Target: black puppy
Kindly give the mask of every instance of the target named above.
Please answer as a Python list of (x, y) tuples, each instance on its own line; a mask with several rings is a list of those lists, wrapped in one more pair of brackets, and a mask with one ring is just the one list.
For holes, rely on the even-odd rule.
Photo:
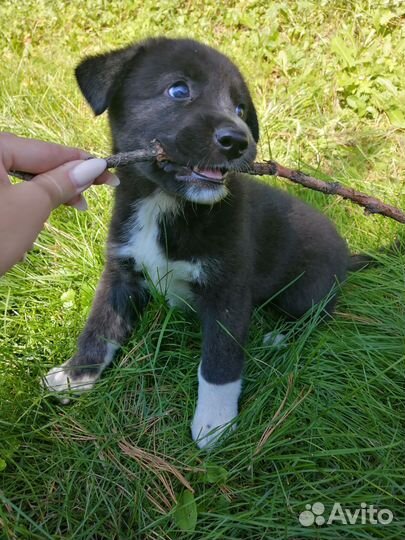
[[(152, 285), (163, 293), (171, 304), (191, 304), (197, 310), (203, 325), (202, 357), (198, 374), (199, 386), (197, 406), (192, 425), (192, 435), (201, 448), (213, 443), (237, 414), (245, 345), (252, 308), (283, 290), (273, 301), (276, 306), (291, 317), (298, 317), (329, 294), (336, 281), (344, 281), (349, 262), (347, 247), (327, 218), (296, 199), (240, 173), (254, 160), (259, 133), (256, 114), (247, 86), (237, 68), (223, 55), (209, 47), (191, 40), (158, 38), (107, 54), (86, 59), (77, 67), (76, 74), (81, 90), (97, 115), (108, 109), (114, 153), (146, 147), (155, 138), (161, 142), (170, 160), (162, 163), (152, 162), (126, 166), (118, 170), (121, 183), (117, 190), (107, 249), (107, 263), (99, 285), (91, 314), (78, 343), (78, 353), (62, 366), (51, 370), (45, 380), (47, 387), (54, 391), (83, 390), (91, 388), (118, 349), (127, 339), (148, 301)], [(333, 299), (326, 308), (332, 310)]]

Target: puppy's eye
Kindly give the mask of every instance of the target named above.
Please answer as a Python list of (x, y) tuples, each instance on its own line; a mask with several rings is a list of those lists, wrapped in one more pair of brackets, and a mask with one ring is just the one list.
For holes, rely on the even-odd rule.
[(190, 97), (190, 90), (187, 84), (183, 81), (177, 81), (172, 85), (168, 88), (167, 92), (169, 96), (175, 99), (185, 99), (189, 97)]
[(235, 111), (238, 116), (243, 119), (245, 116), (245, 106), (243, 104), (239, 104), (236, 108)]

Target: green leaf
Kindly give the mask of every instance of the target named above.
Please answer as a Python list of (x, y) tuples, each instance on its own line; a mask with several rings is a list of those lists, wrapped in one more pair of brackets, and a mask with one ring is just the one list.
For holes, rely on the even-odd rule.
[(74, 290), (72, 289), (68, 289), (67, 291), (62, 294), (60, 298), (63, 303), (63, 305), (64, 309), (68, 309), (72, 308), (75, 304), (75, 298), (76, 294)]
[(404, 113), (400, 110), (396, 108), (394, 108), (387, 111), (386, 111), (389, 119), (392, 125), (399, 128), (405, 129), (405, 118)]
[(179, 528), (185, 531), (194, 531), (196, 526), (197, 520), (197, 508), (194, 496), (190, 491), (184, 490), (177, 499), (177, 504), (174, 513), (174, 520)]
[(355, 65), (354, 53), (354, 49), (349, 47), (340, 37), (336, 36), (331, 40), (331, 51), (337, 55), (343, 62), (346, 67), (354, 67)]
[(388, 90), (391, 94), (396, 95), (398, 94), (398, 90), (397, 88), (390, 79), (383, 77), (377, 77), (375, 81)]
[(358, 115), (362, 117), (366, 114), (367, 110), (367, 103), (364, 98), (363, 96), (347, 96), (346, 101), (350, 108), (351, 108), (356, 111)]
[(288, 57), (285, 51), (286, 50), (280, 50), (277, 56), (277, 62), (280, 68), (283, 72), (284, 74), (288, 74), (288, 70), (289, 62)]
[(358, 102), (356, 98), (357, 97), (351, 96), (347, 96), (346, 101), (350, 108), (357, 110), (358, 106)]
[(227, 480), (228, 476), (228, 471), (223, 467), (215, 465), (207, 465), (204, 473), (203, 480), (208, 483), (212, 484), (217, 483), (223, 483)]
[(0, 472), (4, 470), (5, 469), (7, 465), (6, 461), (0, 458)]
[(253, 30), (257, 29), (256, 28), (256, 20), (253, 16), (248, 13), (244, 13), (240, 18), (240, 23), (244, 26)]

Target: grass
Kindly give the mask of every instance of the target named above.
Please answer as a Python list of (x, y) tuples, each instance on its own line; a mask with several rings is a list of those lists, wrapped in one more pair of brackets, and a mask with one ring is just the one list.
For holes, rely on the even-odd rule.
[[(56, 211), (24, 264), (19, 264), (0, 280), (1, 343), (0, 352), (0, 537), (7, 539), (206, 539), (402, 538), (404, 520), (404, 412), (405, 262), (403, 253), (378, 254), (380, 266), (351, 276), (343, 288), (335, 320), (321, 324), (320, 308), (292, 325), (262, 310), (255, 312), (247, 351), (248, 361), (238, 429), (208, 455), (199, 451), (191, 441), (189, 429), (195, 403), (200, 344), (199, 324), (155, 299), (124, 351), (94, 390), (65, 408), (54, 403), (40, 390), (39, 377), (71, 356), (89, 310), (103, 262), (104, 245), (111, 206), (111, 190), (103, 187), (90, 193), (88, 214), (65, 208)], [(0, 129), (82, 147), (103, 156), (110, 150), (105, 117), (94, 119), (74, 83), (73, 68), (85, 54), (102, 51), (153, 35), (188, 35), (217, 46), (236, 61), (250, 81), (262, 127), (261, 155), (345, 183), (404, 208), (405, 148), (404, 8), (402, 2), (299, 0), (287, 2), (241, 1), (118, 1), (3, 0), (0, 6), (0, 45), (3, 61), (0, 67)], [(286, 189), (321, 209), (334, 221), (354, 251), (375, 252), (378, 247), (390, 245), (402, 226), (382, 217), (367, 217), (354, 205), (269, 178), (268, 182)], [(392, 510), (394, 518), (390, 525), (363, 523), (303, 527), (297, 518), (306, 505), (323, 501), (328, 513), (336, 501), (353, 511), (363, 503)], [(271, 328), (287, 334), (287, 348), (263, 347), (261, 336)]]

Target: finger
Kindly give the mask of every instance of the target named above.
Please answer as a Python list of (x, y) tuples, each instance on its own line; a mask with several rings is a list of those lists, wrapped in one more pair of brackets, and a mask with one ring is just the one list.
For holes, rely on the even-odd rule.
[(96, 185), (106, 184), (112, 187), (117, 187), (120, 183), (120, 181), (117, 176), (112, 173), (108, 171), (106, 171), (96, 179), (93, 184)]
[[(104, 184), (113, 187), (117, 187), (120, 183), (119, 178), (114, 175), (106, 171), (97, 178), (94, 181), (91, 185), (102, 185)], [(71, 200), (64, 204), (75, 207), (77, 206), (75, 205), (84, 197), (76, 196)], [(81, 210), (83, 209), (84, 204), (83, 202), (79, 203), (80, 209), (78, 206), (77, 208)]]
[(92, 159), (84, 161), (75, 161), (67, 163), (51, 171), (48, 171), (33, 178), (30, 183), (36, 187), (42, 189), (49, 199), (52, 209), (69, 201), (86, 189), (105, 171), (107, 165), (105, 160), (101, 159)]
[(83, 194), (79, 194), (65, 204), (69, 206), (70, 206), (80, 211), (85, 211), (88, 209), (88, 205), (86, 200)]
[(65, 163), (73, 160), (86, 159), (89, 155), (88, 153), (76, 148), (67, 147), (62, 145), (31, 139), (22, 138), (9, 133), (0, 133), (0, 176), (3, 180), (9, 170), (20, 170), (26, 172), (36, 173), (40, 174), (53, 169)]

